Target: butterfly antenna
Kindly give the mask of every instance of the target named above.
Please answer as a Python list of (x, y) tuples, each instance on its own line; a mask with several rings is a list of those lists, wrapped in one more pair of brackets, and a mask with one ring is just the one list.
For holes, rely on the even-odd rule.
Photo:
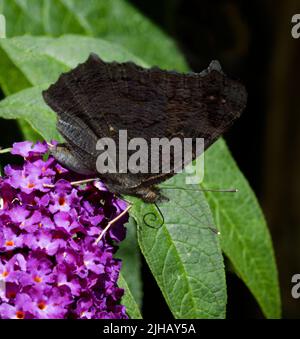
[(235, 188), (225, 189), (193, 189), (177, 187), (173, 187), (161, 186), (162, 189), (171, 190), (182, 190), (187, 191), (204, 192), (212, 192), (229, 193), (237, 193), (238, 191), (239, 190)]
[[(146, 226), (154, 229), (158, 229), (162, 227), (164, 223), (165, 220), (160, 208), (158, 206), (155, 202), (154, 204), (155, 206), (158, 212), (159, 212), (159, 217), (156, 213), (152, 212), (146, 213), (143, 217), (143, 221)], [(162, 220), (159, 225), (155, 224), (159, 218)], [(149, 220), (150, 218), (150, 224), (147, 220), (147, 219)]]

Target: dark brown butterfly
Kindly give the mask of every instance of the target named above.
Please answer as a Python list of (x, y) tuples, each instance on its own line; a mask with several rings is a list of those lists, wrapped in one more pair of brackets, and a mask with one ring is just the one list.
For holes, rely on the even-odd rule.
[[(118, 130), (127, 130), (129, 140), (133, 138), (143, 138), (148, 142), (152, 138), (205, 138), (205, 149), (218, 139), (232, 124), (240, 115), (246, 105), (247, 95), (244, 86), (224, 75), (218, 62), (214, 60), (207, 69), (200, 73), (181, 74), (174, 71), (165, 71), (155, 68), (145, 69), (131, 62), (123, 63), (109, 63), (102, 61), (96, 54), (91, 54), (87, 61), (67, 73), (61, 75), (57, 82), (42, 93), (47, 104), (58, 114), (57, 128), (67, 143), (59, 145), (52, 149), (52, 153), (59, 162), (78, 173), (87, 174), (96, 174), (96, 160), (99, 154), (96, 150), (96, 144), (99, 138), (109, 137), (115, 140), (118, 148)], [(174, 168), (168, 173), (113, 173), (97, 174), (106, 185), (110, 191), (121, 194), (126, 194), (139, 197), (146, 202), (155, 202), (160, 198), (159, 190), (154, 186), (174, 175)], [(193, 147), (193, 159), (199, 155)]]

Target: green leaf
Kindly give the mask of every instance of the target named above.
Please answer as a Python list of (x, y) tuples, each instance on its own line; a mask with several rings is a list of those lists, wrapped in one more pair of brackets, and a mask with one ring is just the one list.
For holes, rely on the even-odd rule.
[(224, 268), (222, 255), (217, 235), (212, 230), (213, 220), (204, 196), (201, 192), (181, 190), (186, 187), (184, 174), (178, 174), (166, 183), (170, 186), (182, 189), (174, 190), (163, 190), (163, 194), (169, 198), (169, 202), (160, 204), (159, 207), (164, 218), (164, 223), (158, 230), (146, 226), (144, 217), (149, 224), (151, 216), (147, 213), (154, 213), (157, 217), (157, 221), (152, 221), (151, 226), (159, 226), (161, 222), (158, 211), (153, 205), (147, 204), (131, 197), (125, 197), (133, 202), (132, 215), (138, 223), (138, 239), (143, 254), (175, 318), (224, 318), (227, 298)]
[[(93, 52), (101, 56), (104, 61), (117, 61), (122, 62), (130, 60), (145, 67), (145, 64), (139, 59), (120, 47), (100, 39), (70, 35), (66, 35), (59, 38), (37, 37), (27, 36), (0, 40), (0, 47), (10, 61), (18, 71), (32, 85), (50, 84), (56, 81), (61, 73), (65, 72), (76, 66), (87, 59), (89, 54)], [(3, 68), (0, 80), (5, 84), (9, 75)]]
[[(26, 78), (23, 74), (21, 70), (16, 66), (4, 50), (0, 48), (0, 84), (3, 91), (6, 96), (12, 94), (21, 90), (29, 87), (32, 85)], [(1, 39), (0, 42), (4, 40), (6, 39)]]
[(58, 140), (62, 140), (56, 128), (56, 114), (52, 111), (49, 108), (43, 101), (41, 93), (43, 87), (34, 87), (22, 91), (8, 97), (1, 101), (0, 102), (0, 117), (7, 119), (23, 119), (28, 122), (35, 131), (42, 135), (44, 139), (49, 141), (53, 139)]
[(209, 149), (205, 154), (205, 178), (202, 188), (236, 188), (240, 191), (237, 193), (206, 193), (208, 201), (213, 211), (214, 219), (221, 234), (220, 238), (222, 249), (231, 261), (237, 273), (246, 284), (256, 298), (266, 317), (271, 318), (279, 318), (281, 307), (277, 272), (271, 238), (262, 212), (259, 206), (255, 196), (246, 180), (240, 171), (231, 156), (224, 142), (220, 140)]
[(136, 224), (133, 218), (130, 218), (128, 223), (126, 224), (127, 232), (125, 240), (121, 241), (120, 247), (117, 254), (118, 258), (122, 259), (122, 269), (121, 271), (126, 280), (129, 287), (138, 305), (141, 307), (142, 303), (142, 287), (141, 266), (141, 262), (140, 253), (137, 240), (136, 229)]
[(143, 59), (150, 64), (155, 64), (161, 67), (182, 70), (185, 66), (184, 59), (178, 50), (174, 42), (163, 34), (161, 30), (154, 25), (146, 18), (124, 0), (102, 1), (104, 0), (90, 0), (86, 1), (78, 0), (0, 0), (0, 12), (6, 16), (7, 26), (7, 37), (13, 37), (19, 35), (29, 34), (34, 35), (46, 35), (59, 36), (63, 34), (80, 34), (97, 37), (101, 37), (113, 42), (117, 43), (133, 53), (133, 54), (143, 56)]
[(125, 291), (124, 295), (122, 299), (122, 304), (126, 306), (126, 312), (131, 319), (142, 319), (142, 316), (140, 312), (139, 308), (134, 298), (130, 289), (129, 288), (127, 283), (122, 274), (121, 272), (119, 276), (118, 283), (119, 287), (124, 289)]

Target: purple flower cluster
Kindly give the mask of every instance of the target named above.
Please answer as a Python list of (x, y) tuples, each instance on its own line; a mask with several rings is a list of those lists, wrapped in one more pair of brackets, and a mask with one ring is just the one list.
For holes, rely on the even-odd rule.
[(48, 147), (46, 143), (21, 142), (14, 145), (11, 153), (25, 158), (22, 166), (6, 166), (4, 170), (5, 176), (0, 179), (0, 293), (0, 318), (36, 318), (40, 319), (51, 318), (67, 318), (104, 319), (127, 318), (124, 306), (119, 304), (124, 291), (116, 286), (122, 262), (112, 257), (116, 250), (114, 243), (124, 239), (126, 232), (124, 226), (127, 216), (121, 218), (115, 223), (98, 243), (96, 241), (103, 228), (126, 208), (126, 203), (107, 191), (100, 181), (96, 181), (82, 185), (72, 185), (71, 182), (80, 178), (60, 165), (52, 156), (47, 157)]

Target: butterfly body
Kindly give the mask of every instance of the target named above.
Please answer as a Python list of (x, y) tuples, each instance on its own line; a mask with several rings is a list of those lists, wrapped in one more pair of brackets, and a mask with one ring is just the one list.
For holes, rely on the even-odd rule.
[[(153, 138), (178, 138), (182, 141), (186, 138), (204, 138), (204, 149), (208, 147), (224, 133), (240, 115), (245, 107), (247, 95), (245, 89), (239, 82), (229, 79), (222, 71), (219, 63), (215, 61), (204, 72), (183, 74), (171, 71), (163, 71), (158, 68), (145, 69), (130, 62), (124, 63), (106, 63), (93, 53), (87, 61), (66, 74), (62, 74), (58, 81), (43, 93), (45, 101), (58, 115), (57, 127), (67, 143), (54, 147), (51, 151), (58, 161), (76, 172), (89, 175), (98, 175), (112, 192), (137, 196), (147, 202), (155, 202), (161, 197), (156, 185), (175, 174), (175, 164), (167, 174), (162, 171), (163, 158), (158, 173), (102, 173), (97, 171), (96, 162), (100, 153), (97, 149), (97, 141), (101, 138), (108, 137), (115, 141), (118, 150), (120, 150), (118, 135), (119, 130), (127, 131), (127, 139), (142, 138), (150, 143)], [(193, 145), (193, 159), (201, 155)]]

